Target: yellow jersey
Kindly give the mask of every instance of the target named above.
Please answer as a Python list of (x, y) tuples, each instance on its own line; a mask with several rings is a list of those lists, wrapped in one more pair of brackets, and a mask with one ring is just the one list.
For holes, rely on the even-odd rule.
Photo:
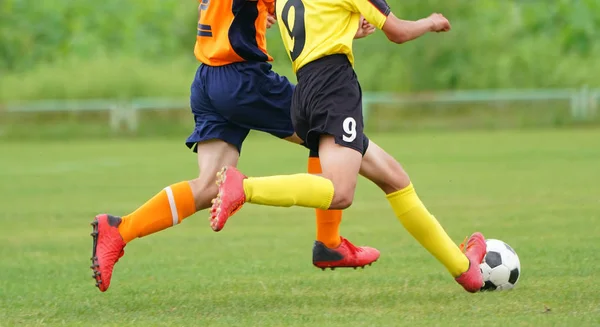
[(390, 6), (383, 0), (276, 0), (276, 14), (280, 21), (279, 26), (284, 45), (292, 62), (294, 73), (306, 64), (326, 56), (336, 54), (345, 54), (353, 66), (354, 60), (352, 50), (352, 43), (358, 28), (361, 13), (368, 22), (381, 30), (390, 12)]

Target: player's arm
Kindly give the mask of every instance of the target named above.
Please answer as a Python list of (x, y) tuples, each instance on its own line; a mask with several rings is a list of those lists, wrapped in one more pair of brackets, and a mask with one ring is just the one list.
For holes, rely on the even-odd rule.
[(373, 24), (370, 24), (362, 15), (359, 21), (359, 26), (357, 31), (354, 37), (354, 39), (358, 39), (363, 38), (375, 32), (376, 28)]
[(275, 24), (277, 20), (275, 8), (275, 0), (260, 0), (262, 1), (266, 4), (268, 13), (267, 18), (267, 28), (271, 28), (271, 26)]
[(390, 13), (382, 27), (383, 31), (389, 40), (398, 44), (404, 43), (415, 39), (429, 32), (444, 32), (449, 31), (451, 27), (449, 22), (443, 15), (435, 13), (426, 18), (415, 21), (403, 20), (398, 18), (392, 13)]
[(446, 18), (440, 14), (433, 14), (426, 18), (415, 21), (401, 20), (394, 15), (385, 0), (348, 0), (352, 6), (354, 10), (360, 12), (369, 23), (382, 30), (391, 41), (399, 44), (404, 43), (419, 37), (428, 32), (441, 32), (450, 30), (450, 24)]
[(275, 24), (277, 20), (275, 14), (268, 14), (267, 17), (267, 28), (271, 28), (271, 26)]
[[(267, 14), (266, 25), (267, 29), (271, 28), (271, 26), (275, 24), (277, 19), (276, 20), (275, 5), (275, 0), (262, 0), (260, 1), (264, 2), (267, 8)], [(258, 0), (248, 0), (246, 1), (254, 2), (258, 2)]]

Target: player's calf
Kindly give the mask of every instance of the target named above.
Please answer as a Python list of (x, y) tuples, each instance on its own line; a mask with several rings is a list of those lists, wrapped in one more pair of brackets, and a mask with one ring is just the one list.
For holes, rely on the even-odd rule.
[(360, 174), (374, 183), (387, 195), (405, 188), (410, 185), (411, 181), (407, 173), (398, 161), (375, 143), (371, 141), (363, 158), (360, 169)]
[(207, 177), (208, 173), (201, 172), (201, 176), (195, 179), (189, 181), (190, 186), (193, 194), (196, 211), (200, 211), (211, 207), (211, 200), (216, 197), (218, 192), (218, 188), (215, 182), (214, 177), (216, 172), (210, 174), (210, 178)]
[(198, 142), (197, 145), (199, 176), (190, 182), (197, 212), (211, 207), (211, 200), (217, 196), (218, 188), (215, 182), (215, 175), (225, 166), (236, 166), (239, 158), (239, 153), (237, 147), (222, 140), (218, 139), (212, 139)]
[(364, 159), (361, 173), (382, 188), (397, 218), (412, 236), (437, 259), (441, 262), (456, 279), (468, 292), (475, 292), (482, 286), (482, 276), (478, 268), (485, 253), (485, 243), (480, 235), (474, 234), (469, 240), (467, 247), (466, 256), (456, 244), (451, 239), (437, 220), (428, 210), (419, 198), (407, 175), (397, 161), (371, 141)]

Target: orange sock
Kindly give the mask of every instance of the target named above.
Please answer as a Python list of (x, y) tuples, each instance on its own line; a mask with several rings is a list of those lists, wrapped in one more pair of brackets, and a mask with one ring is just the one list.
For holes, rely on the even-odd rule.
[(176, 225), (196, 212), (194, 197), (189, 183), (185, 181), (168, 186), (132, 213), (122, 217), (122, 221), (118, 228), (121, 235), (126, 243), (136, 238), (145, 236), (165, 229)]
[[(330, 248), (337, 248), (341, 243), (339, 231), (339, 227), (342, 217), (342, 210), (328, 210), (316, 209), (317, 239), (318, 240)], [(317, 157), (309, 157), (308, 164), (308, 173), (313, 174), (321, 174), (322, 170), (319, 158)]]

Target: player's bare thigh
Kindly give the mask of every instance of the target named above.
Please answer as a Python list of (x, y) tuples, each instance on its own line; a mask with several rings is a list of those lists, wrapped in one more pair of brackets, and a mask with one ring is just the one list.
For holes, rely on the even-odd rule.
[(410, 184), (410, 178), (399, 162), (371, 140), (361, 163), (360, 174), (374, 183), (382, 189), (387, 194), (392, 193), (404, 188)]
[(209, 208), (211, 205), (211, 199), (215, 198), (218, 192), (215, 180), (216, 173), (224, 166), (237, 166), (239, 158), (239, 153), (236, 147), (224, 141), (217, 139), (198, 142), (197, 153), (199, 172), (199, 177), (190, 181), (195, 200), (196, 208), (197, 211)]
[(362, 161), (362, 157), (361, 153), (353, 149), (336, 144), (333, 136), (327, 135), (321, 135), (319, 145), (319, 155), (323, 172), (322, 176), (331, 180), (334, 186), (334, 196), (331, 204), (330, 209), (344, 209), (348, 207), (352, 204), (353, 200), (358, 176)]

